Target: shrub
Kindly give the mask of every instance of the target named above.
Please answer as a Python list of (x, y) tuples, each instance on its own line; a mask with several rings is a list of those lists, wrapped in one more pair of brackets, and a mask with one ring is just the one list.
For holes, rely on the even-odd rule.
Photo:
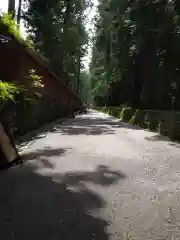
[(102, 112), (107, 113), (115, 117), (120, 117), (120, 119), (131, 124), (137, 125), (143, 128), (147, 128), (146, 127), (150, 130), (154, 131), (158, 130), (158, 132), (162, 135), (168, 135), (172, 140), (176, 139), (180, 137), (180, 112), (167, 111), (149, 110), (138, 110), (134, 111), (131, 107), (127, 107), (126, 105), (122, 105), (118, 107), (117, 106), (113, 107), (106, 106), (102, 107), (96, 107), (95, 109)]
[(96, 107), (95, 109), (99, 111), (101, 111), (110, 115), (114, 116), (115, 117), (119, 117), (121, 111), (121, 107), (110, 107), (104, 106), (106, 107)]
[(143, 128), (144, 126), (145, 128), (144, 117), (144, 111), (140, 110), (136, 110), (135, 114), (132, 116), (129, 122), (129, 123), (137, 125)]
[(5, 101), (9, 100), (14, 101), (15, 95), (17, 95), (19, 93), (19, 89), (18, 88), (15, 84), (6, 82), (1, 80), (0, 81), (0, 97), (1, 101)]
[(130, 122), (129, 121), (131, 118), (133, 114), (133, 109), (130, 107), (126, 108), (123, 108), (120, 114), (120, 119), (126, 122)]

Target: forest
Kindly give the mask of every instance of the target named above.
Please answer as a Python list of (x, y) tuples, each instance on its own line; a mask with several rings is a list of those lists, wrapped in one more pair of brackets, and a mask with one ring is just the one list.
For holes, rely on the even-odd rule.
[(109, 1), (100, 1), (95, 23), (96, 30), (93, 40), (93, 45), (92, 58), (90, 66), (91, 80), (91, 84), (95, 101), (97, 105), (115, 105), (126, 104), (135, 108), (148, 109), (161, 109), (165, 110), (176, 109), (180, 109), (180, 22), (180, 2), (177, 0), (161, 0), (157, 1), (151, 0), (134, 0), (128, 1), (111, 0)]
[[(177, 0), (128, 0), (108, 0), (110, 1), (99, 0), (97, 5), (94, 0), (37, 0), (33, 1), (23, 0), (19, 0), (17, 9), (15, 6), (15, 0), (9, 0), (8, 10), (19, 26), (20, 21), (24, 22), (27, 33), (27, 39), (30, 40), (35, 50), (40, 53), (47, 59), (52, 70), (60, 77), (64, 80), (65, 84), (73, 89), (75, 93), (79, 95), (82, 100), (90, 102), (97, 106), (118, 106), (125, 104), (134, 108), (143, 109), (180, 110), (180, 49), (180, 2)], [(93, 26), (93, 34), (88, 32), (87, 26), (88, 20)], [(87, 12), (90, 8), (94, 13), (94, 18), (89, 20)], [(88, 55), (89, 61), (89, 67), (84, 68), (84, 58)]]

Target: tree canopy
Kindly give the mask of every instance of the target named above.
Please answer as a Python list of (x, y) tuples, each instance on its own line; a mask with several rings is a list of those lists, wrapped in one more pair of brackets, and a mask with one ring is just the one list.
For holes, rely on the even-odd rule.
[(88, 43), (88, 36), (86, 31), (84, 22), (85, 18), (84, 12), (88, 5), (87, 1), (74, 0), (66, 1), (62, 0), (56, 1), (41, 0), (29, 2), (28, 10), (24, 14), (24, 18), (26, 21), (26, 25), (30, 37), (33, 41), (35, 45), (36, 50), (41, 52), (49, 61), (50, 66), (55, 73), (64, 81), (66, 85), (70, 86), (75, 92), (79, 93), (80, 89), (80, 77), (81, 69), (83, 68), (82, 61), (86, 53), (86, 47)]
[[(28, 37), (26, 38), (26, 42), (31, 43), (34, 49), (46, 58), (52, 71), (63, 80), (62, 81), (83, 99), (87, 95), (83, 93), (89, 84), (82, 83), (82, 79), (87, 80), (83, 77), (89, 72), (87, 70), (85, 75), (83, 60), (85, 55), (86, 57), (89, 41), (89, 37), (86, 28), (87, 17), (86, 10), (92, 6), (92, 2), (89, 0), (37, 0), (32, 1), (28, 0), (19, 0), (17, 9), (15, 9), (15, 0), (9, 0), (8, 10), (12, 17), (12, 19), (7, 21), (15, 22), (16, 19), (19, 26), (20, 18), (24, 22)], [(20, 33), (16, 28), (16, 35)]]

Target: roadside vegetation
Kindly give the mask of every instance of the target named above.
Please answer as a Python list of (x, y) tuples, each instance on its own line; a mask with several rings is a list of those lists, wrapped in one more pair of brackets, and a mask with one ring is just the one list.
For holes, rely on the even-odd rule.
[(109, 106), (101, 107), (96, 107), (96, 110), (100, 111), (118, 118), (123, 121), (137, 126), (141, 128), (149, 129), (150, 131), (154, 131), (159, 133), (160, 134), (165, 136), (169, 136), (171, 140), (179, 140), (180, 138), (180, 112), (170, 111), (148, 110), (133, 109), (133, 108), (126, 106), (123, 105), (119, 107), (107, 107)]

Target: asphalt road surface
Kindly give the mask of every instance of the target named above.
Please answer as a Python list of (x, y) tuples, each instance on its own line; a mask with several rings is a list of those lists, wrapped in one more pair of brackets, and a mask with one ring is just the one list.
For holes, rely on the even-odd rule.
[(169, 141), (145, 130), (138, 129), (104, 114), (91, 111), (88, 115), (77, 116), (75, 119), (71, 119), (62, 124), (57, 121), (29, 143), (23, 146), (21, 153), (24, 159), (24, 165), (13, 167), (0, 173), (0, 239), (5, 240), (106, 240), (171, 240), (180, 239), (180, 145)]

